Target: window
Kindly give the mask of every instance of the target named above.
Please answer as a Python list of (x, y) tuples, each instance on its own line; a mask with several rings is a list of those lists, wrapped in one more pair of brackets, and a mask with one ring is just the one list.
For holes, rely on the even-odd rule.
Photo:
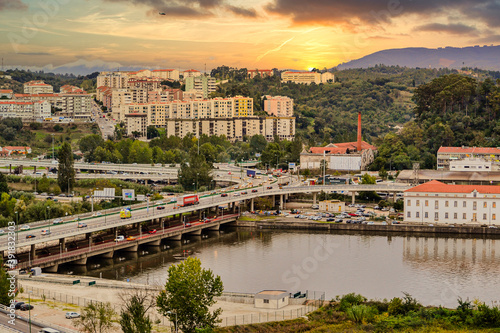
[(448, 219), (448, 212), (446, 212), (445, 215), (445, 219)]
[(425, 212), (424, 217), (427, 218), (428, 218), (428, 212)]
[(457, 219), (457, 213), (454, 213), (454, 219)]
[(493, 202), (492, 205), (493, 208), (496, 208), (496, 202)]
[(265, 304), (269, 304), (269, 299), (264, 299), (263, 302)]
[(425, 200), (425, 205), (427, 208), (428, 204), (428, 200)]
[(420, 200), (416, 200), (416, 206), (420, 206)]
[(473, 197), (476, 198), (477, 196), (477, 192), (474, 191), (473, 193)]
[(458, 207), (458, 202), (456, 201), (454, 201), (454, 207)]
[(473, 210), (477, 210), (477, 203), (475, 200), (473, 203)]
[(439, 214), (440, 213), (436, 212), (435, 213), (434, 219), (437, 220), (438, 220), (439, 216)]
[(439, 201), (436, 200), (435, 203), (435, 209), (438, 209), (439, 207)]
[(411, 200), (407, 200), (407, 206), (411, 206)]
[(416, 218), (417, 218), (421, 217), (419, 216), (419, 212), (416, 212)]
[(410, 218), (411, 218), (411, 213), (409, 210), (407, 213), (407, 217)]
[(492, 220), (496, 220), (496, 214), (492, 214)]
[(483, 220), (486, 220), (487, 219), (487, 215), (485, 212), (483, 215)]
[(483, 208), (487, 208), (487, 202), (484, 202), (483, 204)]
[(467, 218), (466, 217), (466, 213), (463, 213), (463, 219), (466, 220)]
[(445, 207), (448, 207), (449, 206), (449, 202), (447, 201), (445, 201)]

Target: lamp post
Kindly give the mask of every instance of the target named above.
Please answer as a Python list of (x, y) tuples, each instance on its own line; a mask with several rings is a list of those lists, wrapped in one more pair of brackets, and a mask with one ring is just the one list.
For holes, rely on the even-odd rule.
[(30, 305), (31, 295), (32, 291), (30, 291), (28, 292), (29, 300), (29, 304), (28, 302), (29, 306), (28, 308), (29, 310), (29, 332), (31, 333), (31, 303)]
[(175, 314), (175, 333), (178, 333), (177, 318), (177, 312), (175, 311), (167, 311), (167, 314)]
[(50, 224), (51, 226), (50, 219), (50, 206), (47, 206), (46, 208), (48, 212), (48, 221), (49, 233), (50, 231)]

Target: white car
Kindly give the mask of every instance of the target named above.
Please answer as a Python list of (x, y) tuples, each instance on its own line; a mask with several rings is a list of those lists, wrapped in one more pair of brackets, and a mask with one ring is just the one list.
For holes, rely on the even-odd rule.
[(20, 230), (30, 230), (30, 226), (28, 225), (25, 225), (21, 226)]
[(0, 230), (0, 235), (4, 234), (6, 232), (4, 230)]
[(126, 238), (122, 235), (121, 235), (117, 236), (117, 238), (113, 241), (117, 242), (126, 240), (124, 239)]
[(67, 320), (68, 319), (79, 318), (80, 316), (80, 314), (76, 312), (67, 312), (65, 316)]

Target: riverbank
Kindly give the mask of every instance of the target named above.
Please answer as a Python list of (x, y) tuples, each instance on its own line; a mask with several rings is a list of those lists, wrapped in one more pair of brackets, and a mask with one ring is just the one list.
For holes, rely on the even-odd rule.
[(244, 220), (238, 220), (233, 224), (238, 227), (244, 227), (264, 229), (303, 230), (345, 231), (371, 232), (390, 233), (419, 234), (452, 234), (464, 236), (472, 235), (495, 238), (500, 238), (500, 229), (477, 226), (433, 225), (435, 226), (410, 224), (371, 224), (358, 224), (336, 223), (320, 221), (304, 220), (296, 219), (292, 217), (283, 217), (264, 219), (259, 217), (254, 220), (247, 216)]

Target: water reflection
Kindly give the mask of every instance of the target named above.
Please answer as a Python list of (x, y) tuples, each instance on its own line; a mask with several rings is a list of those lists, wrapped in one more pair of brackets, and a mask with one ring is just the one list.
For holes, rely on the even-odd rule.
[(425, 304), (456, 306), (456, 298), (477, 298), (488, 302), (500, 299), (500, 259), (497, 255), (500, 242), (496, 239), (457, 238), (449, 236), (432, 237), (426, 234), (418, 235), (347, 232), (328, 233), (313, 231), (279, 231), (247, 229), (217, 231), (188, 238), (188, 242), (182, 241), (164, 243), (161, 247), (140, 248), (138, 253), (117, 253), (113, 260), (93, 258), (85, 268), (66, 265), (60, 267), (60, 272), (71, 271), (75, 274), (85, 274), (98, 277), (101, 273), (106, 278), (161, 285), (165, 282), (169, 265), (177, 263), (189, 254), (200, 258), (204, 267), (208, 267), (222, 277), (226, 291), (257, 292), (264, 289), (311, 290), (325, 291), (328, 298), (351, 292), (360, 293), (370, 298), (380, 299), (401, 296), (403, 291), (408, 292)]

